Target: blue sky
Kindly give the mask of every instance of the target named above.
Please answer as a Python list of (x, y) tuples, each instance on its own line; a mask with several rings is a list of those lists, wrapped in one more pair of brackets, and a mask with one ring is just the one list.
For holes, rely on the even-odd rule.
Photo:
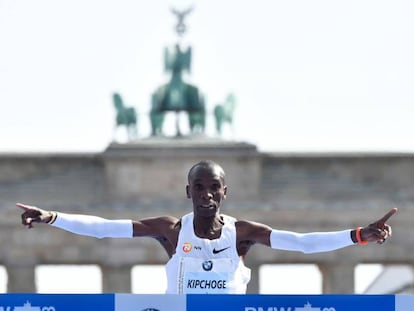
[[(216, 104), (222, 102), (230, 91), (238, 98), (234, 126), (224, 130), (224, 138), (254, 143), (262, 151), (375, 151), (414, 152), (413, 135), (414, 86), (414, 1), (357, 0), (353, 1), (312, 0), (278, 1), (273, 0), (237, 1), (200, 0), (196, 1), (77, 0), (65, 1), (43, 0), (0, 0), (0, 127), (0, 152), (20, 151), (89, 152), (103, 151), (113, 138), (115, 114), (111, 98), (112, 92), (119, 92), (127, 104), (136, 108), (139, 114), (139, 138), (148, 138), (150, 94), (168, 78), (163, 69), (163, 49), (177, 41), (174, 31), (176, 19), (169, 9), (173, 6), (181, 9), (193, 4), (195, 8), (187, 20), (188, 32), (183, 42), (193, 48), (192, 69), (186, 80), (198, 86), (205, 95), (209, 118), (207, 134), (215, 136), (211, 111)], [(174, 115), (167, 116), (166, 133), (171, 134)], [(117, 131), (116, 136), (122, 142), (124, 133)]]

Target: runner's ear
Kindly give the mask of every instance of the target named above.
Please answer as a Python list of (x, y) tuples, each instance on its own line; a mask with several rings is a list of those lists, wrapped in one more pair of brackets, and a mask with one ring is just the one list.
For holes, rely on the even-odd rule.
[(191, 198), (190, 192), (189, 189), (189, 185), (187, 185), (186, 188), (186, 194), (187, 198)]

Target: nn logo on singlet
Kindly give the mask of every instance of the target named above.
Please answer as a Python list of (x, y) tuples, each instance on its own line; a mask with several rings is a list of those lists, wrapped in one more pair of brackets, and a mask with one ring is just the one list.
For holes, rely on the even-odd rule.
[(182, 247), (183, 252), (188, 253), (192, 250), (193, 247), (191, 242), (185, 242)]

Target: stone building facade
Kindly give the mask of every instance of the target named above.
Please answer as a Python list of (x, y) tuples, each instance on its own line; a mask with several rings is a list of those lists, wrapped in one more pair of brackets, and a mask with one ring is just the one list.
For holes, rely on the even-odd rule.
[(211, 159), (220, 163), (226, 171), (226, 180), (230, 190), (222, 211), (238, 218), (259, 221), (276, 228), (301, 232), (337, 230), (366, 225), (380, 217), (393, 207), (399, 207), (399, 213), (390, 220), (394, 230), (393, 240), (383, 245), (354, 246), (328, 253), (307, 255), (295, 252), (276, 251), (256, 245), (246, 258), (246, 263), (252, 270), (252, 280), (247, 291), (258, 292), (259, 267), (264, 264), (289, 263), (308, 263), (317, 264), (322, 274), (324, 293), (354, 293), (354, 268), (358, 263), (414, 264), (414, 234), (413, 217), (414, 154), (301, 154), (261, 153), (253, 144), (212, 140), (177, 139), (167, 141), (152, 139), (129, 144), (111, 144), (104, 152), (91, 154), (0, 154), (0, 210), (3, 216), (0, 220), (0, 264), (6, 268), (8, 276), (8, 292), (35, 292), (34, 270), (38, 264), (98, 264), (103, 272), (103, 292), (131, 292), (131, 268), (138, 264), (164, 264), (168, 259), (162, 248), (153, 239), (97, 239), (78, 236), (47, 226), (28, 232), (20, 223), (20, 212), (14, 205), (18, 201), (58, 211), (94, 214), (109, 218), (140, 218), (167, 214), (179, 217), (191, 210), (191, 204), (185, 196), (186, 174), (191, 165), (202, 159)]

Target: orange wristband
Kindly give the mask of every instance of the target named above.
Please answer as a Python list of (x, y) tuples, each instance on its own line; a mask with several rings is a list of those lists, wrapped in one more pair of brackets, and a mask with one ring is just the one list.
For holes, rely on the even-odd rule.
[(362, 227), (358, 227), (357, 229), (356, 227), (356, 238), (359, 245), (367, 245), (368, 243), (368, 241), (363, 241), (361, 237), (361, 230), (363, 229)]

